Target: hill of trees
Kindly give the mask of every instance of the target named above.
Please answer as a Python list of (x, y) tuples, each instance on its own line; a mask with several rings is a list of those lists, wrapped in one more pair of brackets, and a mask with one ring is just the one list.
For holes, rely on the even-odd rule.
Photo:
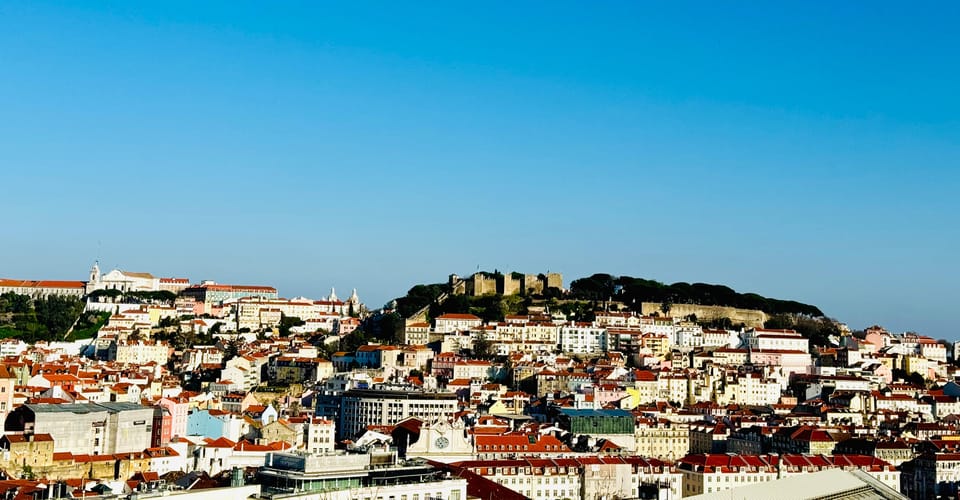
[(16, 337), (26, 342), (64, 340), (69, 328), (74, 327), (73, 332), (67, 340), (92, 337), (106, 321), (109, 315), (105, 313), (84, 313), (84, 303), (75, 297), (53, 296), (42, 298), (33, 298), (29, 296), (9, 292), (0, 295), (0, 338)]
[[(835, 322), (826, 317), (818, 307), (794, 301), (769, 298), (753, 293), (739, 293), (726, 286), (701, 283), (680, 283), (668, 284), (646, 279), (598, 273), (572, 282), (568, 293), (561, 297), (551, 295), (533, 296), (515, 295), (511, 296), (491, 295), (476, 297), (461, 295), (450, 295), (441, 305), (437, 298), (450, 291), (447, 283), (419, 284), (414, 286), (402, 297), (395, 299), (396, 307), (395, 312), (369, 316), (356, 334), (360, 339), (399, 342), (404, 319), (429, 306), (428, 315), (432, 319), (446, 313), (471, 313), (486, 321), (502, 321), (507, 314), (524, 314), (530, 305), (547, 305), (551, 311), (559, 311), (578, 321), (591, 321), (594, 316), (593, 312), (602, 308), (604, 301), (615, 300), (639, 312), (642, 302), (655, 302), (663, 304), (690, 304), (724, 306), (765, 311), (771, 319), (764, 326), (771, 328), (793, 328), (812, 340), (815, 345), (826, 345), (828, 336), (839, 334)], [(735, 328), (741, 327), (727, 320), (705, 324), (710, 327)]]
[(606, 274), (595, 274), (589, 277), (574, 280), (570, 285), (569, 298), (585, 300), (614, 300), (624, 303), (629, 307), (639, 310), (641, 302), (657, 302), (665, 304), (691, 304), (734, 307), (739, 308), (761, 310), (769, 315), (790, 314), (818, 317), (824, 316), (823, 312), (815, 306), (794, 301), (769, 298), (753, 293), (739, 293), (726, 286), (701, 283), (691, 283), (680, 282), (668, 285), (657, 281), (626, 276), (619, 277)]

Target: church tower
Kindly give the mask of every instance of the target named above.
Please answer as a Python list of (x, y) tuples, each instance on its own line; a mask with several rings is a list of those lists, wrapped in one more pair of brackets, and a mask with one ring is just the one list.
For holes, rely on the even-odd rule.
[(86, 286), (86, 293), (89, 294), (96, 290), (100, 288), (100, 283), (101, 277), (99, 264), (96, 260), (90, 271), (88, 280)]

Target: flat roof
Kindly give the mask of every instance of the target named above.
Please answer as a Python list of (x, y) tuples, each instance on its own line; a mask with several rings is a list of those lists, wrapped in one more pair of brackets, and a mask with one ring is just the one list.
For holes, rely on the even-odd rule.
[(144, 406), (136, 403), (124, 402), (104, 402), (102, 403), (81, 403), (59, 404), (28, 404), (24, 405), (35, 413), (76, 413), (80, 414), (106, 411), (111, 412), (117, 412), (135, 410), (153, 409), (152, 407)]
[(343, 396), (348, 397), (352, 396), (356, 397), (394, 399), (428, 399), (451, 400), (456, 400), (457, 396), (452, 392), (425, 392), (409, 390), (400, 390), (396, 391), (377, 389), (351, 389), (343, 393)]
[(629, 411), (621, 409), (570, 409), (564, 408), (559, 411), (564, 415), (574, 417), (600, 416), (611, 417), (633, 417), (633, 414)]
[(804, 500), (822, 498), (849, 498), (859, 500), (898, 500), (908, 498), (860, 471), (846, 471), (838, 469), (830, 469), (823, 471), (792, 476), (777, 480), (753, 484), (716, 492), (686, 497), (690, 500), (750, 500), (754, 499), (763, 500), (774, 498), (781, 500)]

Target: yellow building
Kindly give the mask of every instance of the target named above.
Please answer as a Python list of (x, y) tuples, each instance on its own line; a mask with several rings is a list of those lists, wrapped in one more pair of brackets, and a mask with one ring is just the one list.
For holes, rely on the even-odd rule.
[(16, 471), (22, 472), (26, 467), (36, 472), (52, 465), (53, 460), (54, 440), (50, 434), (10, 434), (0, 437), (0, 448), (3, 452), (3, 459), (4, 467)]

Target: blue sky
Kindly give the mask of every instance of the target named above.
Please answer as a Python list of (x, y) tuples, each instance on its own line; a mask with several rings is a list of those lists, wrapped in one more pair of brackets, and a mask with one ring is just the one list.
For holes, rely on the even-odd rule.
[(98, 254), (103, 266), (225, 282), (275, 284), (286, 297), (357, 288), (374, 307), (416, 284), (482, 269), (562, 272), (568, 279), (600, 272), (678, 281), (725, 283), (738, 290), (813, 303), (855, 328), (873, 324), (958, 339), (955, 320), (960, 172), (960, 77), (957, 3), (815, 2), (748, 4), (601, 2), (339, 2), (29, 2), (0, 2), (0, 207), (3, 211), (0, 277), (82, 279)]

